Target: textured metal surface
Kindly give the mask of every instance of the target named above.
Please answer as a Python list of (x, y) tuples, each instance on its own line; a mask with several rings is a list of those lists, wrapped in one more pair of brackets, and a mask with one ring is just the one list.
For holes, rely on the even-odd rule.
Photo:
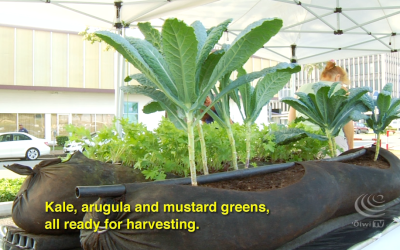
[(0, 226), (1, 231), (6, 233), (2, 239), (2, 249), (7, 250), (17, 249), (40, 250), (53, 250), (55, 249), (60, 250), (81, 249), (80, 245), (79, 234), (54, 235), (44, 235), (30, 234), (19, 228), (11, 226)]

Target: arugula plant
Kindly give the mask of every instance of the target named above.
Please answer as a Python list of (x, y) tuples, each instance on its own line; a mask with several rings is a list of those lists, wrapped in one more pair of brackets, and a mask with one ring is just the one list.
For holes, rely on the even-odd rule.
[(330, 153), (327, 138), (323, 134), (321, 130), (316, 131), (302, 123), (289, 123), (286, 129), (279, 128), (277, 124), (271, 124), (269, 127), (269, 133), (263, 136), (264, 142), (271, 140), (276, 143), (274, 151), (270, 153), (270, 160), (273, 162), (280, 161), (284, 162), (299, 161), (304, 161), (322, 159), (326, 157)]
[(347, 91), (341, 88), (335, 92), (335, 88), (342, 83), (338, 82), (334, 83), (330, 86), (322, 82), (313, 84), (314, 93), (306, 94), (307, 93), (297, 92), (296, 95), (300, 98), (287, 97), (282, 99), (283, 102), (289, 105), (306, 116), (306, 120), (314, 124), (318, 125), (326, 136), (330, 147), (331, 157), (336, 157), (336, 144), (334, 139), (339, 133), (343, 126), (352, 120), (355, 121), (368, 118), (368, 117), (362, 113), (368, 111), (368, 107), (364, 104), (362, 97), (368, 92), (372, 92), (369, 87), (354, 88)]
[(382, 90), (378, 95), (377, 99), (373, 100), (371, 96), (367, 95), (363, 97), (364, 103), (369, 109), (373, 114), (366, 120), (367, 126), (373, 130), (377, 137), (376, 145), (376, 149), (374, 159), (376, 162), (378, 157), (380, 148), (380, 135), (385, 132), (386, 129), (393, 120), (400, 118), (400, 98), (391, 98), (393, 86), (393, 83), (389, 83), (384, 86)]
[[(278, 91), (284, 87), (291, 78), (291, 74), (299, 72), (302, 68), (297, 64), (280, 63), (276, 66), (264, 69), (265, 75), (259, 79), (255, 88), (248, 82), (242, 85), (238, 88), (238, 92), (234, 92), (231, 96), (238, 106), (246, 128), (246, 155), (247, 153), (245, 168), (249, 168), (251, 145), (251, 128), (259, 116), (262, 109), (278, 92)], [(247, 74), (243, 68), (238, 70), (238, 76)]]
[[(195, 158), (194, 128), (201, 119), (202, 115), (199, 111), (203, 106), (205, 100), (210, 91), (221, 78), (228, 73), (242, 66), (248, 59), (252, 55), (280, 30), (282, 23), (282, 19), (263, 19), (248, 26), (243, 32), (239, 34), (230, 47), (223, 55), (207, 77), (203, 79), (203, 84), (197, 84), (203, 64), (231, 21), (230, 19), (207, 31), (200, 22), (196, 22), (190, 26), (176, 19), (167, 19), (164, 23), (160, 37), (154, 36), (153, 42), (129, 37), (125, 38), (107, 31), (100, 31), (95, 34), (118, 51), (126, 60), (143, 73), (153, 86), (144, 85), (123, 87), (133, 93), (147, 95), (160, 104), (167, 112), (169, 117), (173, 120), (175, 125), (187, 131), (188, 137), (188, 147), (191, 177), (192, 185), (197, 186)], [(225, 95), (242, 84), (251, 80), (249, 74), (234, 81), (214, 98), (214, 102), (219, 101)], [(210, 108), (206, 108), (203, 112), (207, 112), (215, 103), (211, 103)], [(162, 46), (157, 47), (155, 41)]]
[[(189, 176), (189, 162), (187, 146), (188, 136), (185, 131), (177, 128), (170, 120), (163, 118), (158, 126), (154, 131), (150, 131), (141, 123), (130, 123), (125, 119), (119, 120), (125, 134), (122, 140), (116, 133), (114, 126), (104, 127), (97, 132), (98, 136), (91, 139), (91, 146), (85, 148), (84, 154), (89, 158), (106, 162), (120, 163), (126, 167), (133, 167), (139, 169), (147, 179), (156, 180), (164, 180), (169, 173), (179, 176)], [(310, 137), (301, 139), (282, 145), (276, 143), (275, 134), (281, 130), (275, 123), (260, 130), (257, 125), (253, 123), (251, 135), (251, 159), (262, 162), (281, 162), (311, 160), (322, 158), (326, 155), (327, 141), (322, 141)], [(217, 123), (203, 124), (204, 136), (208, 151), (207, 165), (212, 172), (225, 171), (231, 159), (230, 145), (226, 131)], [(245, 163), (246, 159), (246, 126), (236, 123), (232, 125), (232, 130), (236, 144), (239, 161)], [(202, 161), (200, 147), (199, 134), (195, 132), (196, 165), (201, 167)], [(74, 129), (71, 124), (72, 138), (81, 138), (90, 131), (84, 131), (84, 128)], [(307, 129), (298, 124), (295, 126), (307, 131)], [(197, 171), (201, 172), (202, 168), (198, 166)]]

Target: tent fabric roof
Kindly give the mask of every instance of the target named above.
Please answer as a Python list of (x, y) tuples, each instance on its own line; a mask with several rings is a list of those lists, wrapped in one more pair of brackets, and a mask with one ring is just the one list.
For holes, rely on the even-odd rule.
[[(233, 22), (228, 28), (227, 35), (223, 36), (220, 43), (229, 43), (249, 24), (262, 18), (275, 17), (282, 18), (284, 25), (280, 33), (273, 38), (256, 55), (265, 58), (281, 61), (289, 61), (292, 57), (291, 45), (296, 44), (295, 56), (299, 63), (309, 63), (374, 54), (399, 51), (400, 41), (397, 41), (400, 33), (400, 2), (396, 0), (335, 0), (307, 0), (301, 1), (295, 0), (158, 0), (123, 0), (119, 19), (125, 22), (132, 22), (152, 20), (154, 24), (161, 25), (160, 18), (176, 17), (190, 23), (198, 19), (208, 28), (216, 25), (229, 18), (233, 18)], [(82, 1), (66, 0), (0, 0), (0, 25), (10, 25), (51, 29), (56, 30), (83, 31), (86, 26), (92, 26), (110, 29), (116, 21), (116, 8), (113, 0), (88, 0)]]
[(191, 8), (216, 1), (217, 0), (119, 0), (86, 0), (82, 1), (72, 0), (0, 0), (0, 25), (15, 26), (20, 26), (45, 29), (60, 30), (79, 32), (84, 30), (88, 26), (98, 27), (106, 29), (111, 29), (116, 21), (116, 11), (115, 2), (122, 2), (122, 7), (120, 13), (120, 19), (127, 23), (154, 19), (168, 15), (169, 13)]
[(302, 1), (294, 0), (240, 0), (234, 1), (222, 0), (175, 14), (179, 18), (183, 19), (189, 23), (195, 20), (202, 20), (206, 27), (210, 27), (231, 17), (235, 19), (229, 27), (229, 40), (234, 40), (235, 36), (249, 24), (262, 18), (269, 17), (278, 17), (283, 19), (283, 27), (279, 33), (266, 44), (264, 48), (257, 53), (259, 56), (280, 61), (289, 61), (292, 57), (291, 45), (296, 44), (296, 58), (299, 63), (311, 63), (344, 58), (383, 53), (396, 52), (400, 46), (400, 2), (396, 0), (335, 0), (306, 0)]

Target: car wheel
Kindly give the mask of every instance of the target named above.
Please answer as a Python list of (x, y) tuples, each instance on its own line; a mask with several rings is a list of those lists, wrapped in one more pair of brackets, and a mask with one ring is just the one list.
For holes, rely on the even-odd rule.
[(35, 148), (30, 148), (26, 153), (26, 159), (31, 160), (36, 160), (39, 156), (40, 155), (39, 151)]
[(358, 130), (357, 129), (356, 134), (360, 134), (360, 130)]

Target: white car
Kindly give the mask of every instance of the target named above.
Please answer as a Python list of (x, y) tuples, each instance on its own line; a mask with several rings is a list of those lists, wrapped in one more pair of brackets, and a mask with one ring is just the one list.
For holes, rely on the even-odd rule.
[(397, 120), (393, 120), (390, 124), (389, 126), (390, 126), (396, 129), (396, 130), (400, 130), (400, 119), (395, 119)]
[(65, 153), (72, 153), (78, 151), (82, 152), (83, 151), (83, 147), (81, 142), (76, 142), (74, 141), (67, 144), (67, 145), (63, 147), (64, 154)]
[[(110, 139), (105, 139), (101, 141), (95, 139), (98, 137), (97, 132), (93, 132), (90, 134), (91, 138), (92, 139), (88, 139), (87, 137), (82, 138), (83, 142), (78, 142), (74, 141), (70, 142), (63, 147), (63, 148), (64, 153), (73, 153), (77, 151), (83, 152), (85, 149), (85, 147), (93, 147), (97, 145), (101, 145), (106, 144), (110, 142)], [(122, 132), (122, 137), (126, 136), (124, 131), (122, 131)], [(116, 131), (112, 131), (116, 136), (117, 132)]]
[(0, 133), (0, 158), (25, 158), (29, 160), (35, 160), (41, 155), (50, 155), (50, 148), (45, 140), (46, 139), (40, 139), (33, 136), (29, 134), (20, 132), (11, 132), (7, 133)]
[[(74, 141), (70, 142), (63, 147), (64, 154), (65, 153), (73, 153), (77, 151), (83, 152), (82, 151), (84, 150), (84, 146), (95, 146), (95, 143), (87, 138), (85, 136), (83, 139), (84, 142), (78, 142)], [(97, 134), (98, 133), (94, 132), (92, 133), (91, 134), (91, 138), (93, 138), (97, 136)]]

